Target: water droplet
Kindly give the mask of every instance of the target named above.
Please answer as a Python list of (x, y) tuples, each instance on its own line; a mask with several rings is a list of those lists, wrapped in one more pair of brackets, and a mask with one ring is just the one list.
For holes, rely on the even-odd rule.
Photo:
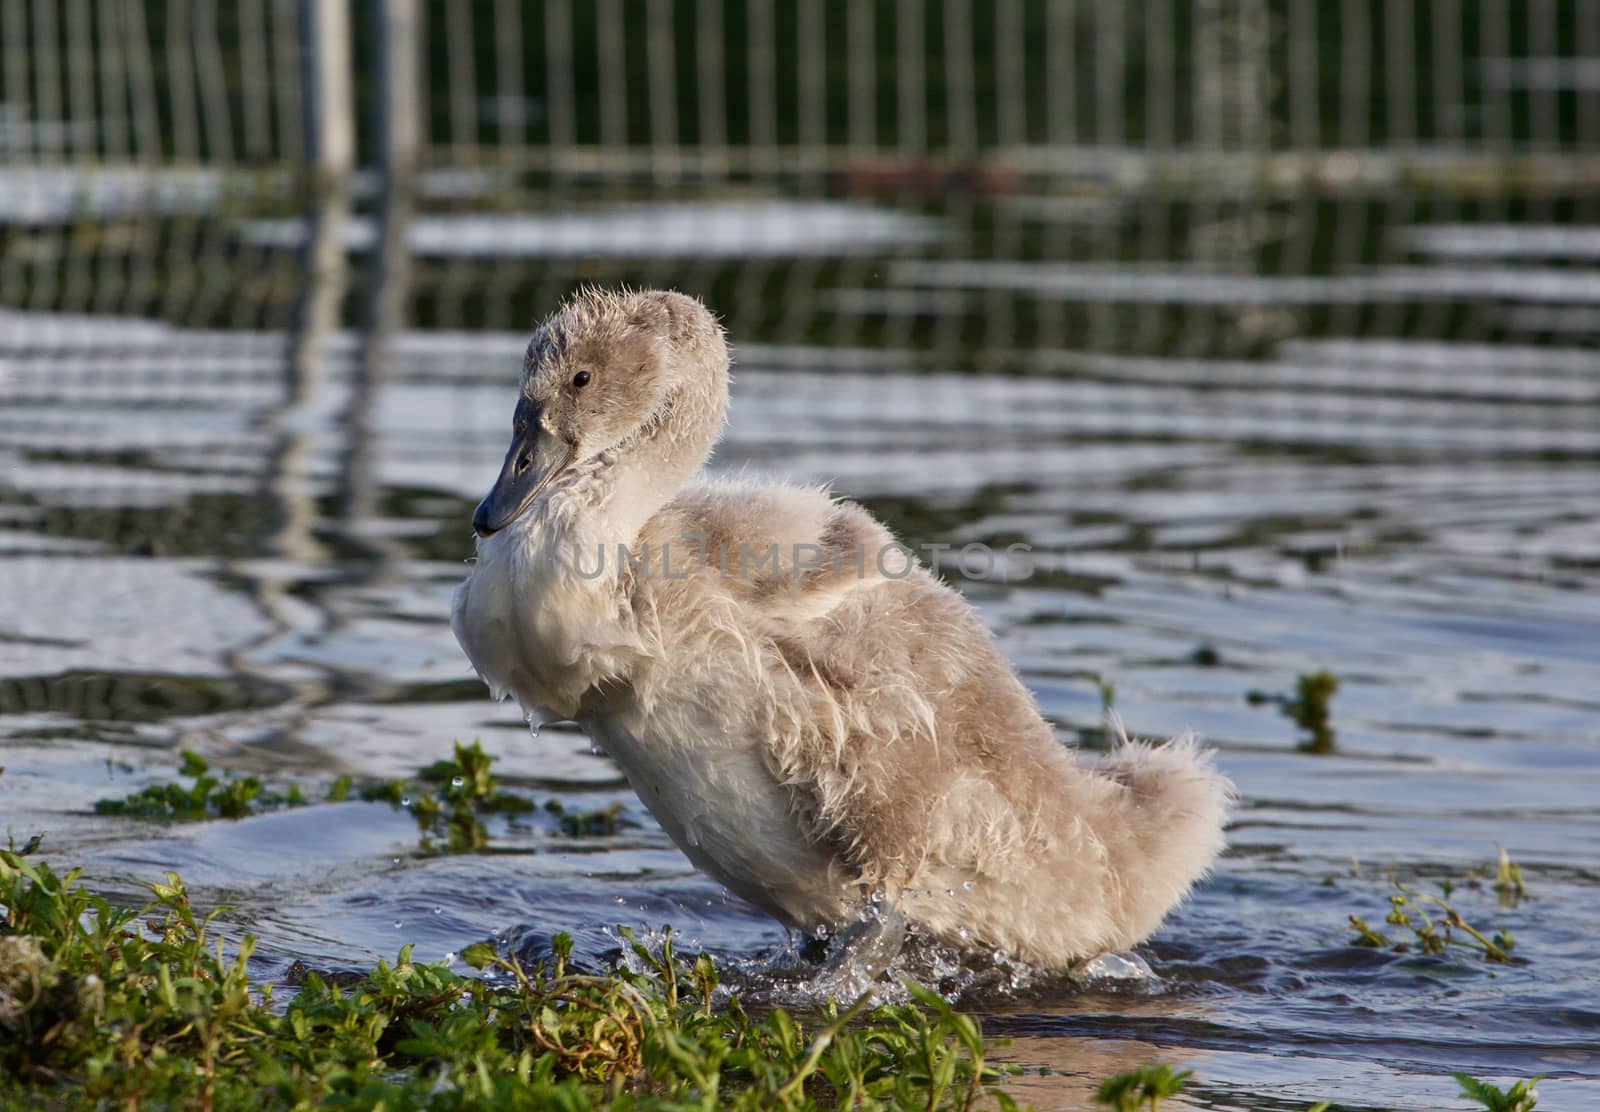
[(994, 951), (992, 955), (992, 960), (997, 964), (1006, 964), (1009, 960), (1009, 955), (1005, 949), (1001, 948)]
[(401, 920), (395, 920), (393, 925), (395, 929), (401, 929), (403, 925)]
[(976, 888), (975, 882), (971, 880), (963, 881), (963, 888), (967, 891), (972, 891)]
[(410, 796), (403, 796), (401, 800), (401, 807), (410, 807), (412, 802)]
[(391, 863), (396, 865), (400, 864), (401, 859), (398, 857), (394, 857)]
[(870, 894), (870, 902), (874, 905), (881, 905), (885, 899), (885, 893), (881, 890), (876, 890)]
[(433, 910), (434, 915), (438, 915), (443, 914), (444, 910), (443, 906), (436, 906)]
[(970, 933), (968, 929), (963, 927), (958, 930), (958, 937), (963, 941), (967, 941), (970, 937)]
[(451, 785), (454, 788), (460, 788), (464, 786), (465, 782), (464, 777), (457, 776), (452, 778)]
[(954, 899), (955, 893), (954, 889), (947, 889), (947, 896)]

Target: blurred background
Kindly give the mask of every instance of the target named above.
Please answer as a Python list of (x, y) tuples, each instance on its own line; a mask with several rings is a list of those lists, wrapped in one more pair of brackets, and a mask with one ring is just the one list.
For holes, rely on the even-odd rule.
[[(470, 515), (504, 452), (520, 357), (535, 324), (580, 283), (672, 286), (703, 296), (728, 326), (738, 359), (730, 431), (716, 463), (832, 483), (915, 543), (1031, 544), (1040, 570), (1024, 583), (954, 580), (981, 609), (1064, 740), (1096, 748), (1111, 704), (1137, 735), (1200, 730), (1244, 791), (1230, 858), (1149, 951), (1166, 989), (984, 1005), (1025, 1061), (1054, 1063), (1041, 1102), (1157, 1053), (1198, 1066), (1211, 1107), (1292, 1107), (1314, 1099), (1440, 1107), (1453, 1071), (1550, 1076), (1540, 1090), (1555, 1109), (1600, 1102), (1600, 986), (1587, 942), (1600, 927), (1600, 672), (1600, 3), (1590, 0), (177, 0), (0, 0), (0, 819), (116, 890), (174, 867), (263, 940), (263, 968), (362, 966), (410, 941), (432, 959), (485, 936), (519, 940), (616, 920), (679, 924), (723, 955), (750, 956), (782, 934), (695, 875), (585, 739), (557, 728), (531, 738), (514, 711), (491, 704), (447, 631), (449, 596), (471, 553)], [(552, 820), (495, 818), (486, 855), (421, 849), (404, 809), (374, 801), (175, 826), (95, 813), (95, 803), (173, 779), (181, 748), (276, 785), (405, 777), (476, 735), (517, 790), (581, 809), (622, 805), (621, 827), (575, 838)], [(1492, 861), (1497, 840), (1522, 862), (1538, 904), (1463, 903), (1468, 918), (1513, 926), (1529, 963), (1498, 975), (1344, 947), (1346, 915), (1383, 916), (1388, 871), (1460, 880)]]

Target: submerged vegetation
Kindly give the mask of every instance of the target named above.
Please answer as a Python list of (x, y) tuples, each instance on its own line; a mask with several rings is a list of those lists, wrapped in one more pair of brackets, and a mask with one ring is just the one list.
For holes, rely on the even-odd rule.
[[(1392, 936), (1373, 926), (1357, 915), (1349, 915), (1349, 924), (1355, 933), (1349, 940), (1351, 945), (1404, 953), (1413, 950), (1425, 954), (1469, 951), (1492, 963), (1510, 963), (1515, 941), (1509, 928), (1497, 928), (1491, 938), (1470, 924), (1449, 900), (1455, 889), (1454, 881), (1442, 881), (1443, 896), (1436, 896), (1395, 880), (1398, 893), (1389, 897), (1390, 907), (1384, 923), (1401, 929)], [(1501, 908), (1513, 907), (1527, 895), (1520, 868), (1499, 845), (1495, 888)], [(1470, 870), (1465, 884), (1470, 888), (1483, 888), (1483, 882)]]
[[(420, 851), (425, 854), (477, 852), (487, 848), (490, 836), (483, 820), (492, 815), (516, 816), (536, 810), (535, 802), (522, 794), (503, 789), (490, 770), (495, 759), (475, 739), (469, 746), (456, 741), (452, 757), (422, 768), (413, 779), (378, 781), (357, 786), (349, 774), (339, 775), (321, 796), (327, 803), (342, 803), (353, 797), (406, 809), (418, 825)], [(300, 785), (292, 784), (282, 791), (267, 791), (256, 777), (214, 776), (204, 758), (189, 750), (182, 750), (179, 776), (190, 781), (151, 785), (122, 799), (101, 799), (95, 805), (96, 813), (183, 822), (213, 819), (239, 819), (285, 806), (302, 806), (312, 802)], [(572, 837), (613, 836), (623, 824), (620, 804), (583, 812), (570, 812), (554, 798), (544, 808), (559, 819), (558, 831)]]
[(1456, 1073), (1452, 1075), (1459, 1084), (1461, 1096), (1480, 1104), (1490, 1112), (1531, 1112), (1536, 1107), (1538, 1098), (1535, 1086), (1542, 1076), (1516, 1081), (1506, 1090), (1463, 1073)]
[[(1510, 962), (1514, 941), (1509, 930), (1502, 928), (1491, 939), (1465, 921), (1456, 908), (1441, 898), (1397, 884), (1401, 893), (1390, 897), (1391, 908), (1384, 922), (1402, 929), (1395, 939), (1370, 926), (1360, 917), (1352, 915), (1348, 918), (1355, 934), (1351, 941), (1352, 945), (1406, 952), (1414, 947), (1423, 954), (1444, 954), (1452, 947), (1473, 952), (1490, 962)], [(1423, 905), (1432, 905), (1441, 913), (1438, 919), (1430, 917)]]
[[(1157, 1063), (1115, 1075), (1102, 1082), (1095, 1095), (1095, 1102), (1113, 1112), (1158, 1112), (1165, 1100), (1186, 1090), (1193, 1074), (1191, 1070), (1174, 1071), (1169, 1065)], [(1462, 1097), (1480, 1104), (1490, 1112), (1533, 1112), (1537, 1104), (1537, 1093), (1534, 1087), (1541, 1077), (1515, 1081), (1506, 1090), (1463, 1073), (1453, 1073)], [(1306, 1112), (1333, 1112), (1335, 1105), (1328, 1100), (1307, 1107)]]
[(409, 808), (419, 830), (419, 847), (424, 853), (469, 853), (486, 848), (489, 834), (481, 818), (491, 814), (519, 815), (535, 809), (532, 800), (502, 789), (489, 771), (496, 758), (484, 752), (476, 739), (470, 746), (455, 742), (453, 757), (426, 767), (418, 775), (418, 785), (396, 780), (366, 787), (361, 791), (362, 799), (388, 801), (391, 805)]
[(1174, 1071), (1169, 1065), (1157, 1063), (1119, 1074), (1105, 1080), (1099, 1087), (1094, 1100), (1116, 1112), (1135, 1112), (1147, 1108), (1151, 1112), (1158, 1112), (1161, 1103), (1168, 1097), (1176, 1095), (1184, 1089), (1186, 1081), (1192, 1076), (1193, 1070)]
[(1253, 690), (1247, 693), (1247, 701), (1254, 705), (1275, 704), (1304, 731), (1299, 747), (1302, 751), (1318, 754), (1333, 753), (1336, 745), (1336, 736), (1331, 724), (1331, 702), (1339, 687), (1339, 680), (1333, 673), (1323, 670), (1297, 676), (1295, 695), (1275, 694)]
[(95, 805), (96, 813), (162, 819), (195, 821), (212, 818), (238, 819), (272, 806), (299, 806), (307, 802), (299, 787), (293, 785), (283, 793), (265, 793), (261, 782), (255, 777), (219, 777), (211, 775), (207, 761), (195, 752), (186, 749), (181, 751), (179, 775), (190, 780), (188, 784), (172, 783), (149, 786), (122, 799), (101, 799)]

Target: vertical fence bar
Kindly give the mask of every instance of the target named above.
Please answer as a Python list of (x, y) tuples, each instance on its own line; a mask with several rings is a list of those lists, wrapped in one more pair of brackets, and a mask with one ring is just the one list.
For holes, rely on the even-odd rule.
[[(1484, 142), (1498, 154), (1511, 146), (1514, 138), (1511, 108), (1511, 83), (1513, 79), (1509, 41), (1509, 12), (1504, 0), (1480, 0), (1477, 25), (1478, 31), (1476, 66), (1477, 83), (1480, 90)], [(1503, 75), (1499, 81), (1490, 80), (1495, 72)]]
[(271, 156), (271, 95), (266, 53), (267, 25), (262, 0), (240, 0), (238, 7), (239, 80), (242, 111), (243, 157), (245, 161), (258, 164), (266, 162)]
[(270, 0), (272, 29), (271, 46), (271, 66), (276, 94), (277, 144), (278, 158), (290, 161), (300, 158), (306, 148), (303, 132), (305, 113), (300, 78), (303, 69), (301, 58), (298, 10), (299, 0)]
[(727, 142), (727, 122), (724, 10), (723, 0), (697, 0), (696, 15), (696, 50), (698, 141), (703, 159), (712, 150), (725, 159)]
[(376, 87), (369, 116), (378, 168), (385, 196), (396, 186), (410, 187), (421, 164), (422, 121), (425, 106), (422, 95), (421, 18), (418, 0), (368, 0), (372, 40), (376, 47), (375, 67)]
[(770, 165), (769, 159), (774, 155), (778, 139), (776, 100), (777, 96), (777, 69), (775, 51), (776, 26), (772, 0), (747, 0), (747, 82), (748, 139), (752, 164)]
[(973, 55), (973, 20), (970, 0), (943, 0), (943, 12), (945, 120), (945, 145), (947, 150), (958, 156), (970, 156), (977, 150), (978, 140)]
[(1387, 108), (1385, 142), (1389, 147), (1414, 145), (1417, 134), (1417, 88), (1414, 75), (1417, 57), (1414, 0), (1387, 0), (1384, 6), (1384, 94)]
[(1003, 146), (1023, 145), (1029, 141), (1030, 125), (1026, 91), (1028, 50), (1024, 30), (1024, 0), (996, 0), (994, 7), (995, 47), (993, 59), (994, 93), (997, 117), (996, 126), (996, 141)]
[[(1046, 143), (1058, 151), (1076, 144), (1078, 133), (1076, 118), (1076, 0), (1043, 0), (1043, 55), (1046, 99), (1045, 134)], [(1068, 315), (1061, 298), (1041, 298), (1038, 305), (1039, 323), (1037, 334), (1041, 345), (1050, 348), (1065, 347), (1068, 337)], [(1071, 237), (1063, 221), (1052, 218), (1046, 226), (1042, 250), (1043, 258), (1049, 262), (1067, 256)], [(1056, 154), (1051, 161), (1052, 170), (1066, 162)]]
[(475, 59), (475, 33), (474, 6), (468, 2), (445, 6), (445, 25), (447, 72), (452, 151), (458, 164), (475, 162), (478, 143), (478, 96)]
[[(31, 160), (34, 152), (32, 129), (34, 116), (29, 85), (30, 67), (27, 12), (23, 0), (4, 0), (0, 5), (0, 48), (3, 52), (5, 76), (4, 93), (10, 115), (0, 118), (0, 135), (4, 135), (4, 144), (0, 146), (0, 156), (13, 166)], [(13, 249), (0, 252), (0, 298), (8, 305), (20, 304), (28, 287), (27, 266), (21, 259), (21, 252)]]
[(195, 20), (193, 44), (201, 114), (209, 162), (227, 164), (233, 161), (233, 125), (219, 35), (215, 0), (195, 4)]
[(321, 340), (337, 325), (346, 282), (345, 226), (348, 213), (348, 182), (354, 159), (353, 107), (350, 74), (349, 12), (346, 4), (301, 0), (307, 145), (306, 160), (313, 173), (305, 231), (303, 289), (297, 305), (289, 353), (289, 403), (294, 404), (314, 397), (322, 378)]
[(421, 165), (422, 66), (420, 0), (368, 0), (369, 34), (375, 49), (375, 89), (368, 108), (379, 182), (375, 219), (377, 232), (365, 286), (363, 331), (356, 380), (344, 414), (348, 431), (340, 508), (348, 520), (363, 517), (374, 511), (375, 486), (368, 451), (371, 438), (367, 424), (371, 398), (389, 371), (393, 338), (405, 325), (411, 274), (407, 237), (414, 209), (415, 179)]
[(799, 5), (796, 14), (798, 24), (795, 39), (798, 61), (798, 138), (803, 166), (818, 167), (822, 164), (827, 144), (827, 37), (825, 5), (818, 0), (812, 3)]
[(1076, 0), (1046, 0), (1045, 19), (1045, 54), (1047, 101), (1047, 138), (1052, 145), (1071, 145), (1077, 138), (1076, 115)]
[(574, 40), (571, 0), (547, 0), (545, 7), (545, 91), (547, 107), (549, 141), (559, 162), (560, 155), (578, 142), (577, 114), (573, 58)]
[(919, 155), (926, 152), (928, 144), (926, 109), (925, 51), (926, 43), (923, 0), (898, 0), (896, 23), (896, 103), (897, 145), (903, 153)]
[[(98, 151), (98, 128), (94, 113), (96, 77), (94, 65), (92, 30), (86, 0), (68, 0), (64, 9), (63, 45), (65, 50), (67, 109), (65, 146), (75, 163), (89, 163), (96, 159)], [(65, 240), (62, 308), (72, 312), (87, 308), (95, 290), (95, 259), (104, 259), (107, 248), (103, 239), (93, 248), (84, 248), (73, 231)], [(93, 220), (95, 213), (84, 214), (85, 219)]]
[(95, 102), (96, 74), (91, 20), (87, 0), (68, 0), (65, 12), (66, 19), (68, 115), (70, 119), (69, 146), (80, 160), (95, 158), (98, 147), (98, 129), (94, 111)]
[[(121, 14), (111, 0), (96, 0), (94, 34), (98, 41), (98, 115), (100, 126), (102, 156), (109, 162), (124, 163), (128, 155), (128, 104), (125, 66), (123, 58), (124, 37), (120, 26)], [(129, 285), (124, 271), (127, 256), (138, 251), (137, 245), (124, 240), (120, 249), (102, 254), (102, 265), (97, 277), (93, 311), (103, 313), (116, 312)]]
[(166, 22), (165, 57), (168, 112), (170, 120), (170, 145), (172, 157), (180, 161), (198, 161), (200, 157), (197, 116), (194, 100), (194, 86), (192, 40), (190, 29), (191, 7), (185, 0), (168, 0), (165, 9)]
[(847, 8), (846, 44), (848, 101), (848, 144), (858, 151), (870, 150), (877, 145), (877, 93), (876, 14), (874, 4), (852, 3)]
[(323, 183), (343, 183), (353, 166), (354, 154), (353, 106), (349, 46), (349, 14), (345, 3), (300, 0), (305, 48), (302, 52), (305, 120), (306, 158)]
[(1122, 3), (1101, 4), (1096, 7), (1094, 80), (1095, 84), (1095, 141), (1097, 145), (1117, 147), (1126, 144), (1124, 129), (1124, 84), (1126, 69), (1124, 46), (1125, 9)]
[(1319, 66), (1314, 0), (1290, 0), (1287, 28), (1288, 39), (1288, 99), (1290, 119), (1290, 145), (1299, 151), (1310, 152), (1320, 147)]
[(33, 8), (33, 52), (35, 84), (34, 117), (38, 153), (52, 161), (58, 160), (64, 148), (62, 95), (61, 91), (56, 0), (35, 0)]
[(31, 73), (27, 9), (23, 0), (3, 0), (0, 10), (0, 47), (4, 53), (5, 67), (5, 100), (12, 115), (4, 120), (6, 143), (3, 153), (10, 159), (15, 159), (19, 153), (32, 151), (31, 122), (35, 114), (30, 110), (33, 100), (29, 86)]
[(494, 13), (495, 67), (497, 96), (496, 125), (497, 146), (503, 151), (506, 147), (514, 147), (520, 157), (524, 152), (527, 144), (528, 102), (523, 63), (524, 42), (521, 0), (495, 0)]
[[(1144, 148), (1153, 154), (1169, 154), (1177, 141), (1177, 120), (1175, 22), (1172, 0), (1143, 0), (1145, 71)], [(1171, 230), (1170, 205), (1165, 198), (1152, 195), (1137, 210), (1140, 238), (1139, 259), (1147, 264), (1158, 265), (1168, 259)], [(1160, 337), (1163, 333), (1167, 310), (1160, 304), (1150, 303), (1141, 307), (1136, 334), (1141, 337)]]
[[(1558, 12), (1554, 0), (1527, 0), (1525, 15), (1527, 27), (1527, 74), (1531, 86), (1529, 94), (1529, 138), (1534, 148), (1554, 151), (1559, 148), (1561, 135), (1557, 102), (1557, 90), (1564, 80), (1564, 60), (1559, 53), (1557, 29)], [(1591, 7), (1595, 0), (1587, 0)]]
[(1578, 148), (1591, 151), (1600, 149), (1600, 3), (1578, 3), (1575, 13), (1576, 27), (1575, 32), (1576, 70), (1578, 81), (1576, 100), (1576, 137)]
[(646, 77), (650, 92), (649, 115), (652, 172), (657, 182), (675, 180), (679, 169), (680, 138), (677, 105), (676, 40), (674, 32), (675, 0), (647, 0), (646, 54), (648, 71)]
[(596, 0), (598, 69), (600, 111), (600, 145), (612, 152), (625, 153), (629, 142), (626, 44), (621, 0)]
[[(158, 92), (155, 83), (149, 33), (144, 18), (144, 7), (138, 0), (120, 0), (116, 7), (119, 17), (118, 31), (126, 47), (131, 119), (130, 136), (134, 160), (143, 168), (158, 166), (162, 158), (162, 140), (159, 118)], [(128, 286), (123, 305), (124, 312), (142, 315), (158, 293), (155, 269), (155, 236), (149, 229), (144, 229), (131, 253)]]

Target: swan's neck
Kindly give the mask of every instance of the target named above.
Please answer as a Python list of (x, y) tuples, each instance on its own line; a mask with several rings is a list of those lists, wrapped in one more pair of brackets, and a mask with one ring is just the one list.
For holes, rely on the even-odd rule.
[(690, 420), (684, 408), (676, 407), (629, 441), (577, 463), (537, 507), (550, 524), (559, 524), (562, 539), (589, 547), (581, 555), (591, 557), (595, 545), (632, 547), (653, 515), (666, 505), (704, 464), (720, 427), (721, 407), (717, 406), (710, 420)]

